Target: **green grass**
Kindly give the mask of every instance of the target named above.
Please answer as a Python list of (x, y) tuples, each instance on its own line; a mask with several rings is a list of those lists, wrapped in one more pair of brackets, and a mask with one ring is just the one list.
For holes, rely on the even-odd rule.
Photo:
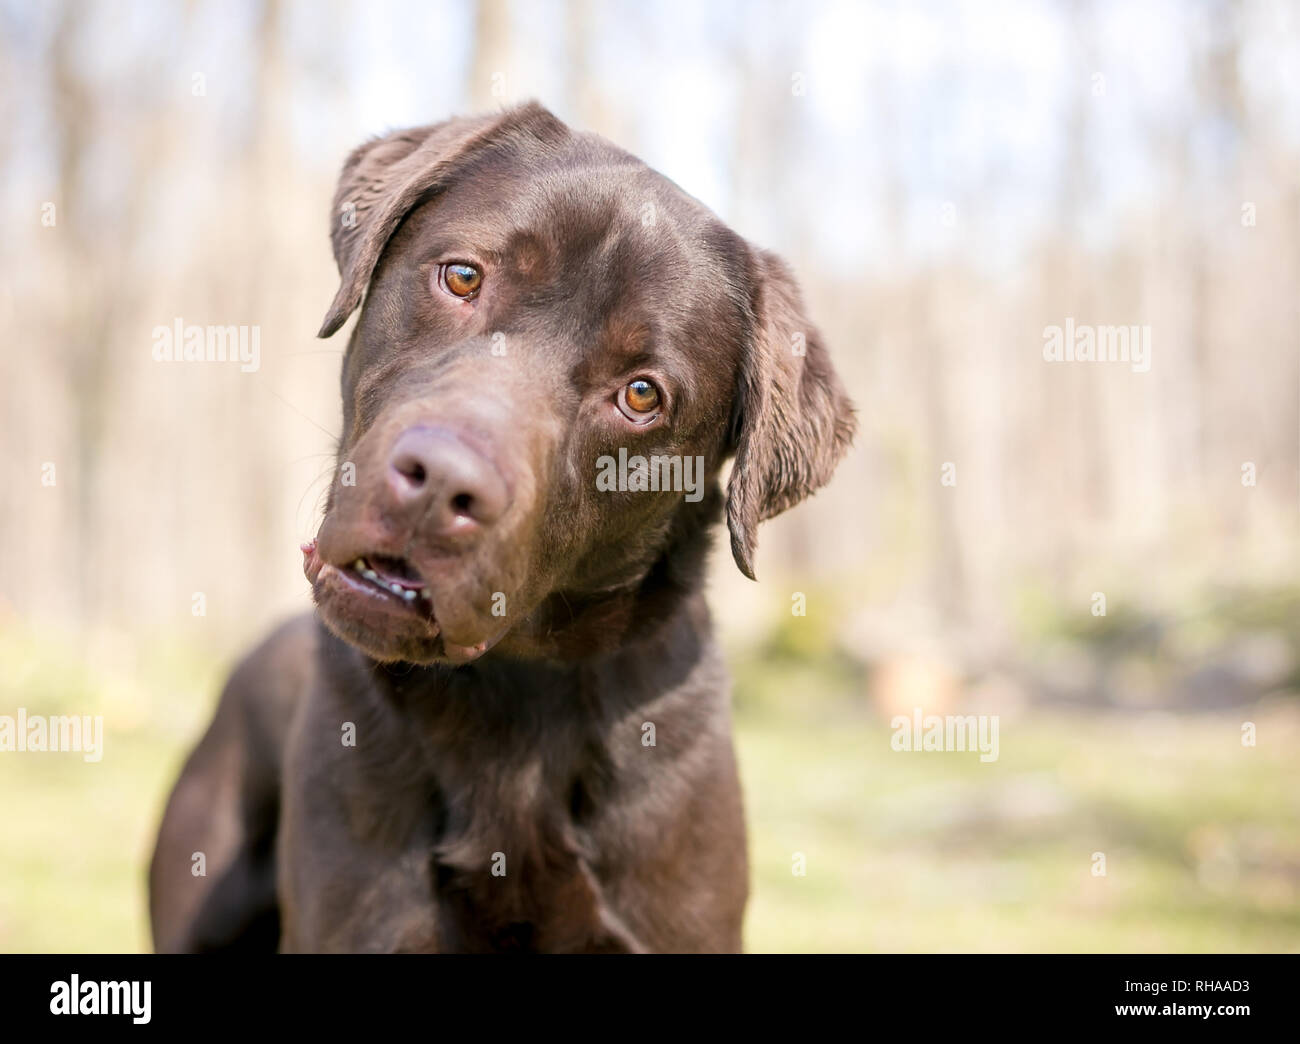
[[(982, 765), (975, 754), (893, 752), (887, 724), (863, 713), (802, 714), (792, 694), (789, 711), (742, 715), (738, 730), (750, 825), (754, 888), (747, 929), (747, 948), (757, 951), (1296, 951), (1300, 946), (1300, 776), (1294, 765), (1295, 721), (1286, 711), (1267, 730), (1277, 742), (1242, 748), (1237, 717), (1203, 715), (1144, 724), (1131, 716), (1030, 713), (1002, 723), (1000, 760)], [(1093, 852), (1106, 854), (1106, 876), (1092, 876)], [(795, 852), (806, 856), (806, 877), (791, 871)]]
[[(983, 765), (973, 753), (894, 753), (887, 722), (873, 711), (860, 676), (833, 657), (808, 660), (809, 651), (789, 650), (761, 661), (737, 662), (737, 737), (749, 819), (752, 883), (746, 945), (756, 951), (1294, 951), (1300, 948), (1300, 727), (1293, 702), (1256, 710), (1259, 746), (1240, 746), (1241, 714), (1145, 717), (1131, 714), (1066, 714), (1032, 710), (1001, 720), (1000, 760)], [(216, 665), (183, 660), (84, 671), (76, 654), (13, 632), (0, 637), (0, 711), (106, 713), (104, 761), (90, 765), (74, 754), (0, 754), (0, 951), (130, 951), (148, 947), (143, 875), (164, 796), (186, 750), (206, 721), (222, 672)], [(1107, 876), (1092, 876), (1092, 852), (1106, 854)], [(806, 857), (806, 876), (792, 873), (795, 852)]]
[[(181, 653), (142, 665), (116, 661), (110, 649), (83, 654), (67, 641), (53, 642), (13, 627), (0, 629), (0, 713), (12, 715), (22, 706), (31, 714), (104, 715), (104, 753), (101, 761), (89, 764), (77, 753), (0, 753), (0, 952), (132, 952), (149, 949), (144, 876), (163, 802), (189, 746), (206, 722), (220, 684), (221, 667)], [(90, 659), (100, 666), (93, 673), (84, 666)]]

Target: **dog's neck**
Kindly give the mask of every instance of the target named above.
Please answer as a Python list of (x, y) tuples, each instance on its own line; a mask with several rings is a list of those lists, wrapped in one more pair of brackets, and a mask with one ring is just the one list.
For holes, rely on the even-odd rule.
[(561, 663), (575, 663), (613, 656), (625, 650), (645, 651), (643, 642), (651, 642), (697, 599), (713, 542), (711, 527), (721, 513), (721, 497), (716, 487), (698, 504), (682, 504), (663, 545), (639, 575), (615, 589), (586, 594), (571, 592), (557, 593), (546, 599), (521, 630), (535, 642), (534, 651), (545, 659)]

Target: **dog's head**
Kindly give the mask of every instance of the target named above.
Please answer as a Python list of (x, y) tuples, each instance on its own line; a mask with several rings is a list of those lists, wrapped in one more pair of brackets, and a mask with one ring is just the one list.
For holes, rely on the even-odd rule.
[(633, 624), (627, 608), (653, 577), (670, 584), (674, 546), (703, 544), (702, 530), (721, 510), (718, 469), (734, 455), (725, 508), (736, 564), (752, 578), (756, 527), (824, 484), (853, 436), (852, 412), (785, 264), (739, 238), (697, 201), (631, 156), (596, 137), (574, 133), (538, 104), (391, 134), (355, 149), (345, 164), (334, 201), (332, 239), (342, 281), (320, 334), (331, 336), (365, 300), (342, 367), (344, 422), (335, 474), (318, 538), (303, 549), (321, 617), (332, 631), (379, 661), (466, 663), (493, 646), (520, 656), (571, 656), (600, 647)]

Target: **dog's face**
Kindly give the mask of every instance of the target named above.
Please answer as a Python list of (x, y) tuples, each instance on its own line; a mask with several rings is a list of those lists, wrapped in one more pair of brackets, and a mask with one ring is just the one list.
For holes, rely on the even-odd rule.
[(532, 106), (395, 134), (357, 149), (346, 163), (335, 202), (333, 240), (343, 282), (321, 333), (331, 335), (366, 296), (343, 369), (344, 424), (338, 464), (317, 542), (305, 546), (305, 566), (323, 620), (333, 632), (379, 661), (468, 663), (493, 647), (517, 656), (567, 656), (593, 652), (631, 625), (626, 609), (680, 532), (707, 524), (719, 505), (717, 475), (726, 458), (736, 455), (726, 512), (737, 563), (750, 576), (756, 525), (806, 496), (826, 480), (852, 435), (851, 411), (783, 265), (748, 245), (669, 181), (599, 138), (574, 134), (541, 107)]

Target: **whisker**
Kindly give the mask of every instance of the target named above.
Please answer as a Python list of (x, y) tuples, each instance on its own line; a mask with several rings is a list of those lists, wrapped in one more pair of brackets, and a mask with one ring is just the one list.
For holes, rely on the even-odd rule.
[(339, 436), (325, 428), (270, 387), (265, 385), (257, 385), (263, 388), (271, 395), (333, 440), (337, 447)]

